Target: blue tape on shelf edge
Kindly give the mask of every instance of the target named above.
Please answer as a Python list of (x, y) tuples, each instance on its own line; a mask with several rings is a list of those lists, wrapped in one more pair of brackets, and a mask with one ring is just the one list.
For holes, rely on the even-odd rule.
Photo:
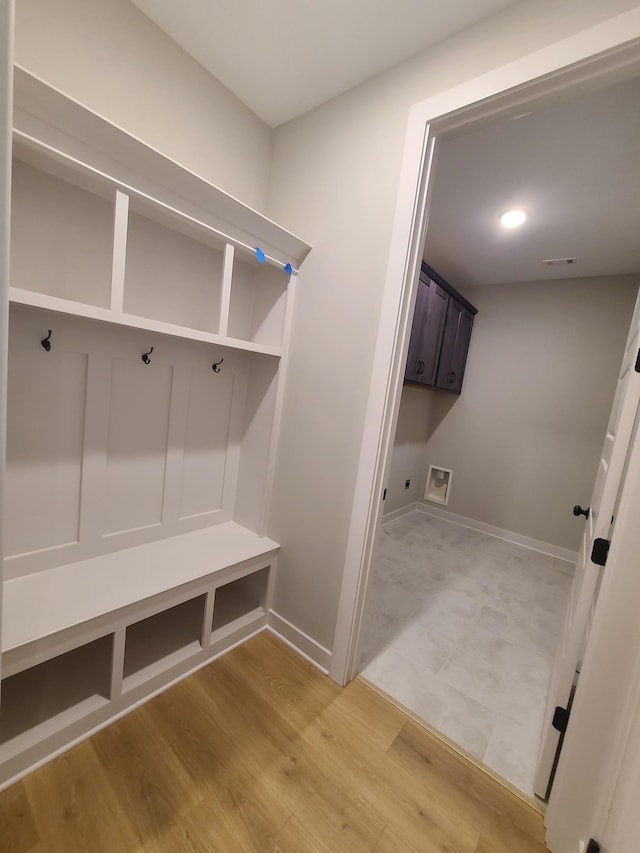
[(283, 268), (286, 274), (290, 277), (293, 273), (293, 269), (291, 263), (287, 263)]
[(255, 252), (257, 260), (261, 263), (265, 263), (266, 261), (266, 257), (264, 253), (260, 248), (256, 248)]

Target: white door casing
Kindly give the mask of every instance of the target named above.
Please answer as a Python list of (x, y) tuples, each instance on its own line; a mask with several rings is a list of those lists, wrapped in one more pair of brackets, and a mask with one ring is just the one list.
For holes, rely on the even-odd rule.
[[(374, 362), (364, 435), (361, 448), (330, 669), (330, 675), (342, 685), (355, 676), (357, 645), (371, 555), (380, 513), (384, 476), (393, 441), (394, 417), (390, 416), (404, 372), (404, 364), (398, 355), (408, 347), (410, 299), (414, 282), (412, 258), (421, 251), (420, 239), (427, 219), (425, 168), (432, 149), (425, 146), (425, 127), (430, 124), (435, 140), (448, 130), (499, 115), (518, 114), (526, 103), (527, 107), (564, 97), (572, 90), (578, 92), (637, 74), (640, 67), (640, 8), (636, 7), (500, 68), (414, 105), (410, 112)], [(593, 730), (595, 721), (589, 708), (584, 722), (579, 727), (577, 710), (564, 748), (573, 754), (561, 763), (547, 816), (548, 839), (571, 837), (570, 847), (552, 842), (553, 853), (574, 853), (579, 848), (572, 842), (583, 829), (590, 803), (602, 795), (602, 781), (592, 774), (568, 773), (563, 765), (575, 764), (574, 757), (586, 746), (582, 733), (574, 729)], [(584, 694), (598, 689), (584, 669), (581, 689)], [(623, 549), (623, 505), (614, 551)], [(609, 672), (610, 678), (619, 688), (617, 673)], [(594, 623), (594, 637), (601, 628)], [(584, 704), (578, 695), (576, 705)], [(640, 686), (640, 664), (637, 681)]]
[(578, 558), (562, 636), (557, 652), (551, 676), (535, 785), (536, 794), (545, 800), (547, 796), (549, 783), (560, 734), (553, 726), (554, 710), (558, 707), (567, 709), (575, 676), (579, 672), (583, 650), (588, 639), (588, 630), (595, 603), (602, 567), (591, 560), (595, 539), (610, 540), (620, 486), (640, 400), (640, 374), (635, 369), (640, 343), (640, 293), (636, 303), (624, 352), (613, 404), (609, 420)]
[(364, 592), (379, 519), (386, 470), (389, 464), (404, 372), (411, 325), (411, 313), (428, 214), (427, 198), (435, 144), (445, 133), (496, 117), (520, 114), (525, 106), (529, 109), (565, 98), (570, 91), (583, 92), (608, 79), (614, 82), (640, 72), (640, 8), (636, 8), (418, 103), (410, 110), (382, 303), (363, 438), (361, 446), (330, 668), (331, 678), (344, 685), (355, 676), (358, 636), (362, 619)]
[[(13, 0), (0, 0), (0, 376), (6, 376), (8, 349), (9, 278), (10, 274), (9, 259), (10, 235), (10, 207), (13, 83), (13, 31), (14, 9)], [(5, 463), (6, 431), (6, 388), (0, 385), (0, 472), (4, 471)], [(2, 610), (2, 575), (3, 531), (0, 523), (0, 619)], [(3, 517), (3, 483), (0, 475), (0, 522)]]

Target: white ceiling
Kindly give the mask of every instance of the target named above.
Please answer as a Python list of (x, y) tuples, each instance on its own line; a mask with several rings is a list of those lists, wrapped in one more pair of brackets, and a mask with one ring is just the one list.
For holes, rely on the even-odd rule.
[(303, 113), (461, 30), (511, 4), (514, 0), (331, 0), (161, 0), (131, 0), (135, 5), (267, 123), (274, 127)]
[[(631, 273), (640, 273), (640, 82), (636, 79), (512, 119), (498, 121), (440, 143), (425, 254), (426, 261), (456, 286)], [(256, 113), (274, 127), (314, 107), (515, 1), (511, 0), (320, 0), (131, 0), (142, 11)], [(511, 207), (525, 207), (530, 217), (522, 228), (506, 232), (498, 223), (498, 214)], [(546, 267), (543, 258), (577, 257), (575, 265)]]
[[(476, 131), (442, 141), (438, 154), (425, 252), (426, 261), (455, 286), (633, 273), (640, 273), (640, 79), (635, 79), (513, 119), (495, 122)], [(498, 214), (514, 206), (526, 209), (530, 217), (521, 228), (508, 232), (498, 224)], [(575, 266), (544, 267), (542, 259), (576, 256)]]

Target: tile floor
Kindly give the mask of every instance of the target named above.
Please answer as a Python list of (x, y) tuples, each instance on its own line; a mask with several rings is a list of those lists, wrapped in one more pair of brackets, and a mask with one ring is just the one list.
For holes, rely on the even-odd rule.
[(573, 568), (572, 564), (421, 513), (413, 512), (381, 527), (366, 606), (360, 663), (361, 674), (527, 794), (532, 795), (550, 670), (570, 591)]

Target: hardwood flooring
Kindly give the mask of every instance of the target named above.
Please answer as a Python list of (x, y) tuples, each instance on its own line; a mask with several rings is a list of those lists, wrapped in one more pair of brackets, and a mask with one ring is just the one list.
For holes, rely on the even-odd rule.
[(356, 681), (343, 690), (266, 631), (0, 793), (0, 850), (4, 853), (125, 853), (136, 850), (158, 853), (246, 853), (265, 850), (274, 853), (539, 853), (546, 851), (541, 815), (448, 747), (361, 681)]

